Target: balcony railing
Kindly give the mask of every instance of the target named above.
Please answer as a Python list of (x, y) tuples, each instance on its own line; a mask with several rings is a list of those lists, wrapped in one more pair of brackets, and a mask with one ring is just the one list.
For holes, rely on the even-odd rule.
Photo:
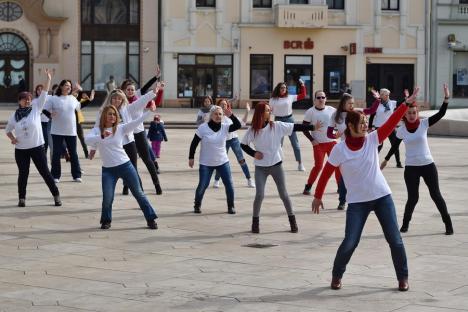
[(466, 20), (468, 19), (468, 5), (464, 4), (460, 4), (456, 6), (452, 6), (451, 14), (451, 18), (453, 19)]
[(324, 5), (275, 5), (275, 18), (277, 27), (298, 28), (320, 28), (328, 26), (328, 6)]

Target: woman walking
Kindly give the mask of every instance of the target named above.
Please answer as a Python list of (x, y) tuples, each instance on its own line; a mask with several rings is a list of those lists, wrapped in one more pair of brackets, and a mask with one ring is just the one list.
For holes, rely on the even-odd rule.
[(398, 289), (403, 292), (409, 290), (407, 260), (404, 245), (399, 232), (395, 209), (390, 189), (379, 167), (378, 145), (389, 136), (408, 109), (408, 104), (415, 101), (419, 88), (416, 87), (413, 94), (405, 101), (406, 105), (401, 105), (379, 129), (368, 134), (368, 124), (366, 115), (359, 111), (348, 111), (345, 122), (347, 126), (345, 131), (346, 139), (335, 146), (322, 173), (315, 191), (315, 197), (312, 203), (312, 211), (318, 214), (323, 205), (322, 198), (327, 182), (334, 170), (339, 167), (346, 186), (348, 190), (347, 194), (348, 208), (346, 212), (346, 220), (345, 237), (338, 250), (335, 258), (331, 285), (331, 289), (340, 289), (342, 285), (341, 280), (352, 255), (359, 242), (362, 231), (369, 214), (373, 211), (377, 217), (390, 247), (394, 266), (399, 284)]
[[(240, 144), (237, 133), (237, 131), (229, 133), (226, 142), (226, 152), (229, 152), (230, 147), (234, 153), (239, 164), (247, 180), (247, 186), (251, 188), (255, 188), (255, 184), (251, 177), (249, 169), (244, 157)], [(246, 125), (247, 120), (250, 110), (250, 106), (247, 102), (245, 113), (242, 119), (238, 119), (242, 126)], [(218, 105), (224, 109), (230, 106), (227, 99), (218, 99)], [(215, 188), (219, 188), (220, 173), (216, 172), (215, 176), (215, 180), (213, 186)], [(223, 122), (228, 122), (227, 118), (225, 115), (223, 118)]]
[[(194, 209), (194, 213), (201, 213), (201, 205), (204, 194), (209, 185), (213, 171), (216, 170), (220, 175), (224, 185), (227, 199), (228, 213), (232, 215), (236, 213), (234, 205), (234, 191), (230, 167), (226, 149), (226, 140), (229, 134), (239, 129), (241, 125), (238, 119), (232, 112), (229, 106), (223, 110), (220, 106), (213, 106), (210, 115), (210, 121), (202, 124), (197, 129), (190, 146), (189, 157), (189, 167), (193, 169), (194, 163), (194, 158), (197, 146), (201, 141), (201, 147), (199, 161), (199, 182), (195, 194)], [(223, 123), (223, 117), (224, 115), (231, 119), (232, 123)]]
[[(272, 112), (275, 116), (275, 121), (280, 121), (290, 123), (294, 123), (293, 113), (292, 108), (292, 103), (303, 99), (306, 97), (307, 91), (304, 82), (301, 80), (299, 80), (299, 95), (289, 95), (286, 83), (282, 82), (277, 84), (273, 91), (272, 96), (269, 101), (269, 106)], [(306, 171), (302, 163), (299, 142), (296, 133), (292, 132), (289, 136), (290, 141), (292, 145), (296, 161), (298, 162), (298, 171)]]
[(44, 149), (44, 140), (41, 123), (41, 117), (42, 110), (47, 98), (47, 93), (50, 87), (51, 77), (50, 72), (46, 69), (47, 82), (37, 101), (31, 102), (31, 94), (28, 92), (21, 92), (18, 97), (19, 108), (11, 115), (5, 128), (6, 134), (11, 141), (11, 144), (15, 145), (15, 159), (19, 170), (18, 181), (19, 207), (25, 207), (26, 193), (30, 164), (31, 159), (47, 185), (54, 198), (55, 206), (61, 206), (59, 191), (48, 168), (46, 155)]
[(144, 214), (147, 224), (150, 229), (158, 229), (155, 220), (157, 216), (153, 208), (142, 190), (137, 172), (124, 150), (122, 143), (129, 134), (152, 113), (148, 112), (127, 123), (120, 124), (119, 110), (111, 105), (104, 107), (101, 115), (98, 132), (92, 130), (85, 138), (87, 144), (97, 146), (102, 160), (102, 190), (103, 194), (101, 220), (100, 218), (101, 229), (110, 229), (112, 220), (112, 207), (117, 180), (121, 177), (128, 186)]
[(81, 175), (81, 170), (76, 148), (76, 141), (77, 135), (75, 110), (80, 110), (80, 104), (74, 96), (70, 94), (72, 85), (70, 80), (62, 80), (59, 85), (54, 96), (49, 97), (44, 107), (51, 115), (52, 119), (51, 132), (53, 144), (52, 161), (52, 167), (51, 172), (55, 182), (59, 184), (61, 175), (61, 164), (60, 160), (63, 149), (63, 144), (65, 143), (70, 156), (72, 178), (74, 182), (82, 182)]
[[(282, 165), (282, 154), (281, 141), (285, 135), (289, 136), (296, 131), (311, 131), (315, 129), (313, 125), (294, 124), (289, 122), (274, 121), (270, 121), (270, 117), (271, 109), (267, 102), (260, 102), (256, 106), (251, 126), (243, 137), (241, 146), (244, 151), (251, 156), (254, 157), (256, 193), (253, 205), (252, 233), (259, 233), (259, 218), (260, 210), (264, 195), (266, 181), (269, 175), (272, 176), (277, 187), (279, 195), (284, 205), (287, 212), (291, 230), (294, 233), (298, 232), (298, 228), (290, 199), (287, 192), (284, 173)], [(253, 143), (255, 150), (249, 146)]]
[(448, 212), (446, 203), (440, 191), (439, 185), (438, 172), (429, 148), (427, 137), (428, 128), (438, 122), (446, 113), (450, 96), (450, 92), (447, 84), (444, 84), (444, 100), (438, 112), (428, 118), (420, 119), (417, 105), (411, 105), (404, 118), (404, 124), (396, 132), (396, 141), (389, 152), (389, 156), (385, 158), (381, 165), (381, 169), (385, 168), (390, 157), (398, 148), (402, 140), (405, 144), (406, 152), (404, 178), (407, 190), (408, 198), (405, 207), (403, 221), (400, 232), (407, 232), (414, 210), (419, 198), (419, 188), (420, 178), (422, 177), (428, 188), (431, 197), (440, 213), (446, 229), (445, 234), (450, 235), (454, 234), (451, 218)]

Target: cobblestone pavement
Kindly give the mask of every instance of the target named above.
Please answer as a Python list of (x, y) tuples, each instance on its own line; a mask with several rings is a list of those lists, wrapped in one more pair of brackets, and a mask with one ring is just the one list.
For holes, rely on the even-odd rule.
[[(227, 215), (224, 188), (207, 190), (200, 215), (192, 214), (194, 193), (198, 178), (197, 169), (189, 169), (187, 162), (188, 148), (194, 130), (168, 129), (169, 142), (163, 143), (160, 180), (165, 194), (157, 197), (141, 160), (139, 166), (145, 188), (151, 203), (157, 208), (159, 229), (155, 231), (147, 229), (143, 216), (132, 196), (122, 196), (119, 181), (115, 198), (112, 229), (105, 231), (99, 229), (101, 199), (100, 160), (80, 159), (84, 172), (82, 184), (72, 182), (69, 164), (62, 162), (63, 175), (59, 185), (64, 206), (54, 208), (52, 196), (32, 165), (25, 208), (17, 207), (17, 173), (13, 149), (4, 135), (0, 140), (0, 184), (3, 195), (0, 205), (0, 311), (48, 311), (394, 311), (468, 311), (468, 213), (466, 204), (468, 197), (468, 139), (430, 137), (429, 142), (438, 167), (441, 187), (454, 222), (455, 236), (444, 236), (444, 226), (423, 182), (420, 187), (420, 201), (416, 208), (409, 232), (403, 235), (408, 256), (410, 275), (410, 291), (403, 293), (396, 291), (397, 285), (389, 250), (375, 216), (371, 214), (364, 230), (362, 238), (343, 279), (343, 289), (339, 291), (330, 290), (331, 268), (336, 251), (344, 235), (345, 212), (336, 210), (337, 202), (336, 185), (331, 179), (325, 195), (325, 210), (319, 215), (313, 215), (310, 208), (312, 197), (301, 195), (308, 172), (298, 172), (289, 141), (285, 141), (285, 166), (288, 188), (298, 221), (299, 233), (290, 234), (288, 220), (273, 182), (269, 179), (260, 219), (261, 234), (250, 234), (251, 212), (255, 190), (248, 188), (239, 166), (230, 153), (235, 186), (237, 215)], [(396, 168), (393, 158), (384, 172), (394, 193), (400, 223), (406, 196), (402, 169)], [(304, 161), (307, 171), (312, 167), (312, 148), (301, 133), (300, 139)], [(250, 157), (248, 161), (252, 174), (254, 170)]]

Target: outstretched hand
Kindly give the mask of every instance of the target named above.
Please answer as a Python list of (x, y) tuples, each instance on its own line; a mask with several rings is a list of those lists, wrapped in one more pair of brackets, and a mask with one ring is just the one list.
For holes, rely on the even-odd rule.
[(407, 103), (413, 103), (415, 102), (420, 89), (418, 86), (416, 86), (413, 91), (413, 92), (406, 100)]
[(224, 115), (227, 117), (231, 117), (233, 113), (232, 110), (231, 106), (230, 105), (226, 105), (223, 109)]
[(443, 86), (444, 93), (444, 97), (447, 99), (450, 98), (450, 91), (448, 85), (449, 84), (444, 83)]
[(375, 100), (376, 98), (376, 100), (380, 99), (380, 94), (377, 90), (373, 89), (371, 89), (371, 93)]
[(321, 209), (319, 208), (324, 209), (323, 203), (321, 199), (314, 198), (313, 202), (312, 203), (312, 212), (316, 214), (319, 214), (320, 210)]

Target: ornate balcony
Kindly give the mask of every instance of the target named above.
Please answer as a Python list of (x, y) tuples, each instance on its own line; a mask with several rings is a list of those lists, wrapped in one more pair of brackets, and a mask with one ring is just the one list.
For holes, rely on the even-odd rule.
[(320, 28), (328, 26), (328, 5), (275, 5), (275, 18), (277, 27), (296, 28)]

